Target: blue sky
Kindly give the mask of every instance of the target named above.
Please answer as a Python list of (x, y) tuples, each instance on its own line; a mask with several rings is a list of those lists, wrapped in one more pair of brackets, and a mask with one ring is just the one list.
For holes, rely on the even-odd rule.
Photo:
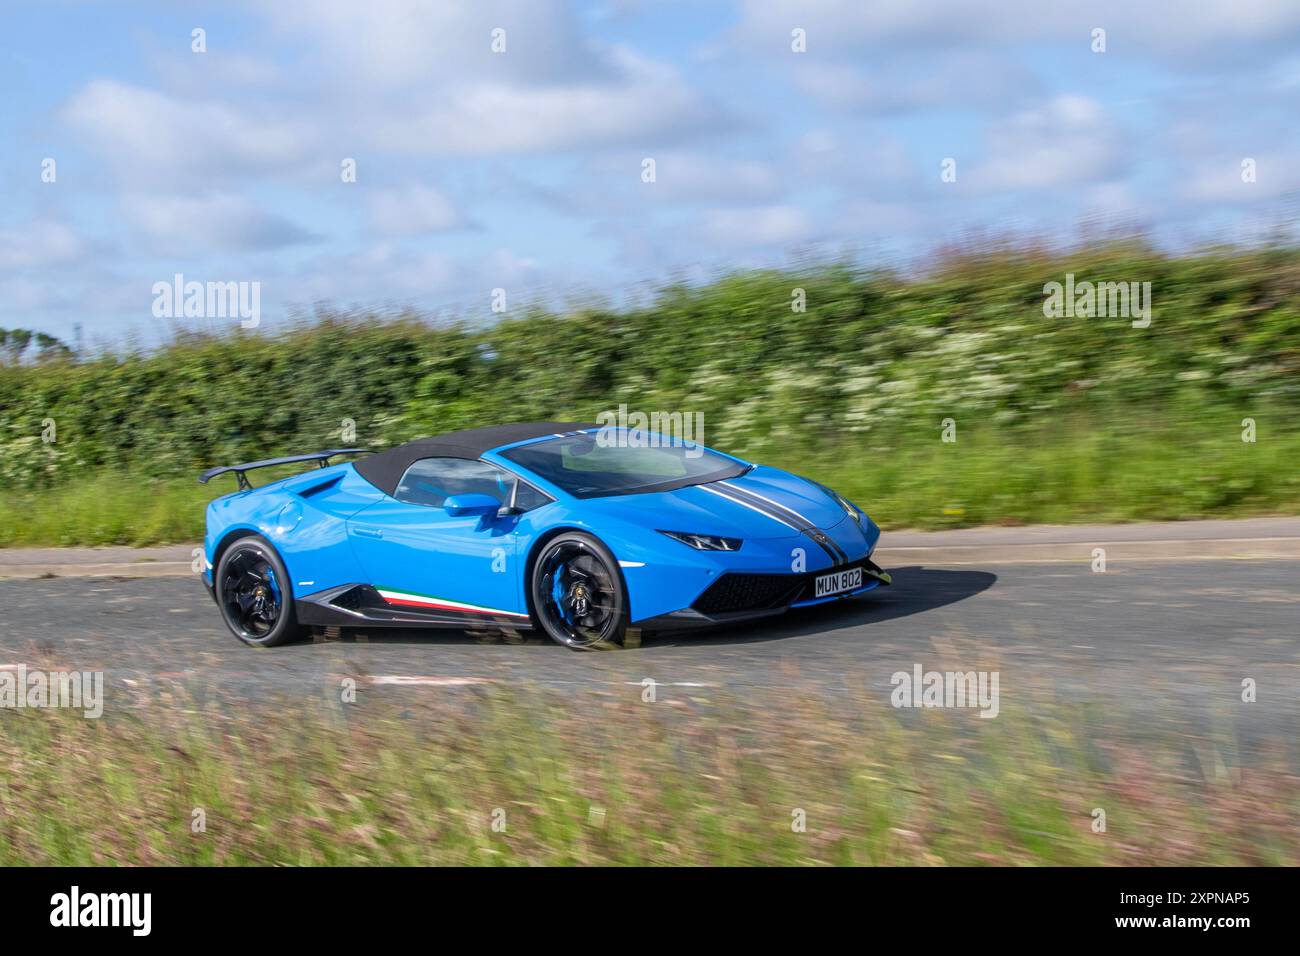
[[(1257, 0), (979, 4), (949, 0), (658, 0), (471, 2), (464, 0), (71, 3), (49, 0), (0, 10), (0, 327), (28, 327), (68, 338), (79, 321), (87, 341), (158, 340), (171, 325), (152, 316), (153, 284), (181, 272), (188, 281), (259, 281), (265, 329), (318, 302), (488, 318), (493, 288), (506, 289), (509, 308), (598, 298), (617, 303), (665, 279), (702, 280), (722, 270), (830, 257), (915, 268), (946, 243), (980, 235), (1068, 241), (1091, 229), (1143, 229), (1167, 247), (1295, 234), (1300, 181), (1300, 3)], [(342, 182), (341, 162), (356, 160), (357, 182)], [(941, 163), (956, 159), (956, 182), (941, 181)], [(193, 29), (205, 30), (206, 53), (192, 51)], [(1093, 29), (1105, 29), (1106, 52), (1093, 52)], [(655, 159), (655, 182), (642, 182), (643, 159)], [(492, 52), (493, 29), (505, 30), (505, 52)], [(792, 51), (793, 30), (804, 30), (807, 52)], [(44, 160), (56, 161), (55, 182), (41, 180)], [(1244, 159), (1254, 160), (1255, 182), (1242, 182)]]

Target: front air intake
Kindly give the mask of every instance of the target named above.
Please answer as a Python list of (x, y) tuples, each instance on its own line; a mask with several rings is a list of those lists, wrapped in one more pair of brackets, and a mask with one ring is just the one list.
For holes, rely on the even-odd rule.
[(804, 587), (805, 578), (800, 575), (758, 574), (729, 572), (724, 574), (700, 595), (692, 606), (694, 610), (710, 616), (748, 611), (772, 610), (784, 607), (793, 601)]

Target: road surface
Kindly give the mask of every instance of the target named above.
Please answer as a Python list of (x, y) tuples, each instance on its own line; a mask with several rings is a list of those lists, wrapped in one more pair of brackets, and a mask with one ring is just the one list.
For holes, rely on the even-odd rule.
[[(1300, 520), (1267, 519), (1106, 528), (996, 529), (886, 536), (879, 560), (894, 573), (895, 585), (851, 601), (795, 612), (777, 620), (705, 633), (646, 635), (638, 648), (582, 655), (536, 639), (514, 644), (501, 635), (377, 630), (268, 650), (246, 648), (227, 633), (204, 589), (185, 563), (188, 548), (161, 549), (147, 562), (121, 549), (0, 553), (0, 573), (26, 574), (0, 579), (0, 667), (105, 671), (110, 705), (179, 687), (200, 698), (212, 694), (235, 700), (337, 696), (342, 678), (352, 677), (367, 695), (453, 694), (487, 683), (546, 687), (561, 693), (597, 692), (639, 701), (645, 679), (655, 680), (657, 698), (817, 692), (833, 705), (871, 695), (888, 701), (894, 673), (922, 670), (998, 670), (1002, 708), (1040, 708), (1046, 700), (1085, 702), (1133, 736), (1174, 731), (1243, 753), (1274, 737), (1295, 743), (1300, 727)], [(1106, 571), (1094, 571), (1093, 548), (1107, 548)], [(1254, 680), (1257, 702), (1242, 702), (1242, 684)]]

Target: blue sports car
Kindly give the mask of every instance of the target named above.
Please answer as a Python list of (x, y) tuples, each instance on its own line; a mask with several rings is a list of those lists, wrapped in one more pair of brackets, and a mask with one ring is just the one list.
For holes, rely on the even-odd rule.
[[(749, 620), (866, 592), (891, 580), (871, 559), (880, 530), (862, 510), (832, 490), (808, 479), (654, 433), (587, 424), (543, 422), (462, 431), (416, 441), (333, 466), (329, 458), (364, 453), (350, 448), (209, 469), (199, 481), (233, 473), (240, 487), (207, 507), (204, 579), (232, 633), (249, 645), (281, 645), (312, 627), (419, 627), (540, 629), (557, 642), (576, 650), (621, 645), (630, 627), (646, 631)], [(253, 489), (245, 472), (294, 462), (317, 462), (320, 468)]]

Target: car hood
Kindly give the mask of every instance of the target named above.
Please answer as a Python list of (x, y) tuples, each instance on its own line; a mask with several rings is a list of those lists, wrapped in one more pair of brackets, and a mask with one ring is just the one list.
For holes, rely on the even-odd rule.
[(827, 531), (847, 518), (845, 511), (822, 490), (803, 479), (777, 469), (759, 466), (739, 477), (666, 491), (612, 496), (584, 500), (584, 510), (602, 513), (652, 529), (759, 539), (797, 537), (805, 523)]

